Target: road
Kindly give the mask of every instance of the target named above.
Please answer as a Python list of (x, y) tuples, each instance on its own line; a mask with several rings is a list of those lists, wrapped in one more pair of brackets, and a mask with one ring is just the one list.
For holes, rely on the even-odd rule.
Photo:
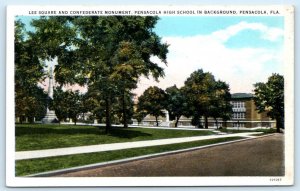
[(284, 134), (276, 134), (274, 135), (255, 139), (219, 146), (203, 149), (164, 156), (134, 161), (86, 170), (77, 171), (59, 175), (59, 176), (78, 177), (119, 177), (154, 176), (280, 176), (284, 175)]

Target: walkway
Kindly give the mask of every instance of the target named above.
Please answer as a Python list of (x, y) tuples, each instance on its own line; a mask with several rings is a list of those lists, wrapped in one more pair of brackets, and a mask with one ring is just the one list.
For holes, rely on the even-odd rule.
[(145, 147), (163, 145), (180, 143), (196, 141), (212, 139), (218, 138), (233, 137), (250, 137), (257, 134), (259, 134), (262, 132), (249, 132), (245, 133), (240, 133), (221, 135), (196, 136), (192, 137), (174, 138), (165, 139), (151, 140), (142, 141), (128, 142), (115, 143), (84, 146), (74, 147), (61, 148), (53, 149), (40, 150), (28, 151), (21, 151), (15, 153), (15, 159), (18, 160), (31, 159), (49, 157), (68, 155), (87, 153), (99, 152), (126, 149)]

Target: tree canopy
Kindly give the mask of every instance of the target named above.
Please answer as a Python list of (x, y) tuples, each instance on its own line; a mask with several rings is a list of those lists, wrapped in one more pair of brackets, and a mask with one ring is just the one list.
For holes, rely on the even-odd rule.
[(43, 79), (45, 75), (43, 67), (45, 66), (41, 63), (38, 56), (35, 52), (34, 45), (33, 47), (34, 42), (28, 39), (26, 30), (23, 23), (19, 20), (15, 22), (15, 39), (14, 43), (15, 53), (15, 99), (16, 105), (15, 107), (16, 117), (20, 117), (21, 123), (25, 116), (30, 118), (29, 120), (33, 120), (34, 116), (39, 118), (45, 114), (46, 110), (46, 101), (47, 95), (44, 93), (42, 88), (37, 85)]
[[(152, 76), (156, 79), (165, 75), (162, 67), (150, 59), (154, 56), (158, 57), (162, 62), (166, 64), (166, 57), (168, 50), (168, 45), (161, 42), (160, 38), (153, 30), (159, 18), (147, 16), (146, 17), (138, 16), (92, 16), (88, 17), (54, 16), (49, 17), (43, 17), (33, 20), (31, 24), (35, 30), (28, 33), (28, 39), (32, 42), (31, 46), (37, 61), (46, 59), (51, 60), (57, 58), (58, 64), (54, 69), (56, 82), (61, 85), (72, 84), (86, 85), (90, 88), (101, 92), (101, 97), (105, 104), (105, 114), (106, 127), (107, 133), (111, 125), (112, 102), (119, 100), (122, 102), (123, 111), (122, 115), (124, 126), (127, 126), (127, 121), (131, 115), (127, 116), (125, 111), (128, 111), (128, 106), (132, 105), (128, 99), (131, 95), (130, 91), (136, 88), (138, 80), (142, 75), (147, 77)], [(22, 29), (17, 33), (18, 39), (22, 39)]]
[(163, 111), (163, 109), (166, 109), (167, 97), (166, 93), (161, 89), (156, 86), (152, 86), (147, 89), (144, 92), (138, 99), (137, 111), (140, 113), (150, 114), (150, 115), (154, 116), (156, 121), (156, 125), (159, 126), (158, 119), (159, 116), (163, 116), (165, 115)]
[(231, 115), (232, 111), (231, 110), (230, 99), (229, 86), (224, 82), (220, 81), (216, 81), (214, 77), (211, 73), (205, 72), (201, 69), (199, 69), (191, 74), (189, 78), (185, 81), (185, 85), (182, 89), (186, 98), (188, 106), (187, 116), (192, 116), (192, 124), (201, 127), (200, 121), (200, 117), (204, 117), (205, 128), (208, 128), (208, 117), (214, 117), (216, 120), (219, 116), (224, 119), (228, 119), (227, 117)]
[(278, 132), (280, 132), (280, 128), (284, 128), (284, 77), (281, 75), (277, 74), (273, 74), (267, 79), (269, 80), (265, 83), (261, 82), (254, 84), (254, 90), (255, 94), (254, 99), (258, 111), (261, 112), (267, 111), (267, 115), (276, 120), (277, 133)]
[(170, 119), (175, 119), (175, 126), (176, 128), (178, 126), (178, 122), (181, 116), (186, 114), (188, 109), (188, 105), (186, 99), (186, 98), (182, 90), (182, 89), (177, 88), (177, 87), (175, 84), (174, 86), (168, 87), (165, 91), (167, 95), (167, 109), (170, 115)]

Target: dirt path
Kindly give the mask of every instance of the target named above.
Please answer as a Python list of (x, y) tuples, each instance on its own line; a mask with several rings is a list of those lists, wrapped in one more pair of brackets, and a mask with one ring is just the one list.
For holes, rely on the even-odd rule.
[(128, 176), (206, 176), (279, 176), (284, 175), (284, 135), (280, 134), (276, 134), (276, 135), (245, 141), (193, 151), (148, 159), (135, 161), (103, 167), (64, 174), (59, 176), (64, 176), (105, 177), (112, 177), (117, 176), (121, 177)]

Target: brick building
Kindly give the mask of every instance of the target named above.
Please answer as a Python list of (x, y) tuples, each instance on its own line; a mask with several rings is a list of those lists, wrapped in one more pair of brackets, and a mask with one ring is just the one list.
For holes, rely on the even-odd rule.
[(275, 126), (275, 121), (270, 119), (267, 115), (266, 112), (260, 113), (256, 110), (256, 106), (253, 99), (253, 95), (248, 93), (234, 93), (236, 94), (232, 94), (232, 98), (231, 101), (233, 113), (232, 117), (230, 121), (228, 121), (228, 126), (235, 127), (244, 127), (248, 128), (259, 127), (271, 127)]
[[(227, 121), (227, 127), (242, 128), (270, 127), (275, 127), (276, 122), (267, 116), (266, 112), (260, 113), (256, 110), (256, 107), (253, 98), (253, 94), (245, 93), (233, 93), (231, 101), (233, 113), (231, 119)], [(216, 128), (217, 127), (225, 126), (224, 122), (220, 118), (217, 125), (215, 120), (209, 117), (208, 122), (208, 126)], [(179, 121), (178, 124), (179, 127), (191, 126), (191, 119), (184, 116), (182, 116)], [(174, 122), (169, 121), (168, 117), (159, 117), (160, 126), (174, 126)], [(146, 125), (154, 126), (155, 118), (151, 115), (146, 116), (141, 124)], [(204, 119), (200, 119), (203, 126), (204, 126)]]

